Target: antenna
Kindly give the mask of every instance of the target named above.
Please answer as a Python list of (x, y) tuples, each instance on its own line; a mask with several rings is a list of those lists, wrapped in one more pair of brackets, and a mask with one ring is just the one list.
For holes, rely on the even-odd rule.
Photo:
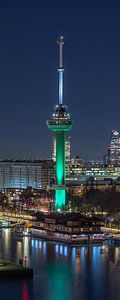
[(59, 46), (59, 68), (63, 68), (63, 52), (64, 38), (65, 37), (61, 36), (60, 37), (57, 42)]
[(63, 104), (63, 76), (64, 72), (63, 61), (63, 50), (64, 42), (64, 38), (65, 37), (61, 36), (60, 37), (57, 41), (57, 42), (59, 46), (59, 66), (58, 70), (59, 78), (59, 97), (58, 104), (61, 105)]

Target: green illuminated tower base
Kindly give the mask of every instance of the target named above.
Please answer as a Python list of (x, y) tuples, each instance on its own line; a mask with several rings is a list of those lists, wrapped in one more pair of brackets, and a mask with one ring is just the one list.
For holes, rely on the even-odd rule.
[(66, 136), (66, 132), (70, 131), (73, 125), (73, 121), (72, 120), (66, 112), (67, 108), (67, 107), (62, 105), (58, 105), (55, 108), (55, 112), (57, 113), (53, 115), (56, 115), (52, 119), (47, 121), (47, 125), (49, 129), (56, 133), (56, 177), (55, 196), (55, 203), (56, 209), (63, 209), (65, 206), (66, 191), (65, 184), (65, 148)]
[(66, 194), (66, 190), (64, 189), (56, 189), (55, 194), (55, 203), (56, 209), (64, 209), (65, 207)]

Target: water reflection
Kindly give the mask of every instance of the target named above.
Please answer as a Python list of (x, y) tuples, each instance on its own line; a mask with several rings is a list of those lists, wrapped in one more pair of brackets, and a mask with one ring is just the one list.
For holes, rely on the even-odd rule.
[(29, 237), (24, 237), (23, 240), (23, 258), (26, 258), (27, 262), (27, 265), (29, 265), (29, 260), (30, 248), (29, 243), (30, 245), (30, 241)]
[(43, 244), (43, 255), (46, 256), (46, 241), (44, 241)]
[(22, 300), (29, 300), (28, 287), (28, 283), (26, 282), (23, 283), (22, 292)]
[(64, 255), (67, 256), (68, 256), (68, 247), (66, 245), (64, 248)]
[(22, 241), (17, 241), (16, 249), (17, 247), (16, 251), (17, 257), (20, 258), (22, 257)]
[(9, 249), (11, 242), (11, 230), (7, 228), (5, 229), (4, 227), (2, 230), (2, 235), (3, 243), (2, 247), (3, 245), (6, 256), (9, 254)]
[[(34, 270), (33, 286), (34, 296), (32, 294), (32, 281), (18, 281), (9, 283), (9, 280), (5, 285), (0, 283), (1, 299), (24, 300), (80, 300), (107, 300), (105, 299), (114, 300), (120, 300), (119, 296), (120, 294), (120, 247), (115, 247), (112, 245), (71, 247), (61, 243), (54, 243), (48, 242), (34, 238), (25, 237), (20, 239), (7, 229), (2, 232), (0, 247), (1, 257), (7, 260), (13, 260), (18, 262), (18, 258), (27, 256), (27, 260), (28, 266), (33, 266)], [(2, 294), (3, 290), (3, 285), (5, 290), (4, 292), (5, 296)]]
[(74, 246), (72, 249), (72, 257), (73, 263), (75, 261), (76, 255), (76, 248)]
[(6, 280), (0, 280), (0, 299), (3, 300), (10, 300), (8, 299), (17, 300), (33, 300), (33, 290), (32, 281), (16, 280), (4, 279)]

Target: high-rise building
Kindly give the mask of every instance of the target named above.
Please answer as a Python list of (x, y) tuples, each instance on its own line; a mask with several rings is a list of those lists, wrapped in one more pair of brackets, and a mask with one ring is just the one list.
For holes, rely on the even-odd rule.
[(47, 187), (53, 179), (55, 175), (54, 172), (54, 164), (52, 160), (3, 160), (5, 161), (0, 161), (0, 189), (8, 188), (25, 189), (29, 186), (33, 188), (42, 189), (46, 189)]
[(59, 49), (59, 65), (58, 69), (59, 83), (59, 92), (58, 103), (54, 108), (54, 112), (51, 119), (47, 120), (47, 124), (48, 128), (54, 132), (55, 132), (56, 144), (56, 176), (55, 197), (55, 204), (57, 209), (62, 209), (65, 205), (66, 192), (65, 179), (65, 173), (66, 159), (65, 154), (66, 136), (66, 132), (70, 131), (73, 125), (73, 121), (70, 115), (67, 111), (67, 106), (63, 104), (63, 78), (64, 74), (63, 59), (63, 52), (64, 40), (62, 36), (58, 41)]
[[(70, 174), (70, 155), (71, 157), (70, 148), (70, 136), (68, 136), (67, 138), (66, 136), (65, 147), (65, 153), (66, 167), (66, 171), (65, 169), (66, 173), (66, 176), (69, 176)], [(55, 163), (56, 163), (56, 139), (54, 135), (53, 140), (53, 147), (52, 158)]]
[(117, 130), (113, 129), (111, 133), (111, 138), (110, 147), (108, 149), (108, 163), (115, 166), (120, 166), (120, 134)]
[[(70, 162), (70, 137), (68, 137), (70, 136), (66, 137), (65, 148), (65, 153), (66, 163), (67, 161)], [(56, 161), (56, 139), (54, 135), (53, 140), (53, 147), (52, 158), (55, 163)]]
[(73, 175), (79, 175), (83, 174), (84, 161), (83, 160), (80, 156), (75, 156), (71, 159), (70, 170), (70, 174)]
[(106, 167), (108, 166), (109, 162), (109, 157), (108, 153), (106, 154), (104, 154), (103, 157), (103, 166)]

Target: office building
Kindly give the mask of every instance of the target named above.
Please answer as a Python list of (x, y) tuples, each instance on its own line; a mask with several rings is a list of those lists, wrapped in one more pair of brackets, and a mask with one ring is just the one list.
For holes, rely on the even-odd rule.
[(117, 130), (113, 129), (111, 133), (111, 138), (110, 147), (108, 149), (108, 163), (111, 165), (116, 166), (120, 166), (120, 134)]
[(37, 189), (46, 189), (47, 187), (54, 178), (55, 174), (54, 173), (54, 164), (52, 160), (3, 160), (5, 161), (0, 161), (0, 189), (9, 188), (24, 189), (30, 186)]
[[(65, 153), (66, 167), (66, 171), (65, 169), (66, 173), (66, 176), (69, 176), (70, 174), (70, 154), (71, 154), (70, 152), (71, 148), (70, 143), (70, 136), (68, 136), (66, 137), (65, 146)], [(52, 158), (55, 163), (56, 163), (56, 138), (54, 135), (53, 140), (53, 147)]]

